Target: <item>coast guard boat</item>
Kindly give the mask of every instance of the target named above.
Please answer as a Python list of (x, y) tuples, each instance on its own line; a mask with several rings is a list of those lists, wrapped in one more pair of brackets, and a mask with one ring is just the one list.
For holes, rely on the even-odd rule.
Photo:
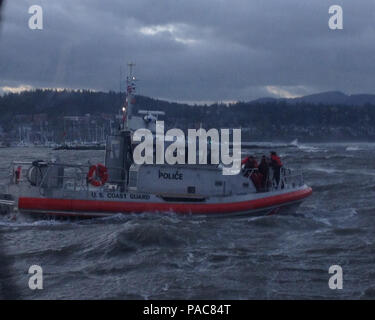
[(272, 169), (266, 188), (259, 189), (251, 178), (257, 169), (253, 169), (245, 175), (223, 175), (221, 165), (183, 165), (151, 164), (137, 165), (133, 160), (134, 141), (132, 135), (135, 129), (141, 125), (146, 128), (152, 128), (154, 120), (147, 111), (143, 118), (132, 115), (135, 85), (130, 64), (130, 74), (127, 78), (127, 97), (122, 111), (123, 125), (117, 134), (107, 137), (104, 164), (90, 164), (84, 165), (65, 163), (56, 160), (46, 161), (39, 160), (31, 162), (14, 161), (11, 166), (10, 183), (0, 188), (0, 210), (7, 211), (12, 208), (21, 213), (31, 215), (81, 217), (103, 217), (121, 213), (125, 214), (138, 213), (168, 213), (215, 216), (272, 214), (293, 211), (312, 193), (312, 189), (303, 182), (302, 173), (282, 167), (279, 184), (272, 179)]

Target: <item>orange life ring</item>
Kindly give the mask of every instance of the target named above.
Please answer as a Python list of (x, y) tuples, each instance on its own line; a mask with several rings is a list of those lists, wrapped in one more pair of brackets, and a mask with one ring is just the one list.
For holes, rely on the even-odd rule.
[[(101, 164), (97, 164), (99, 165), (92, 165), (89, 169), (89, 171), (87, 175), (87, 182), (96, 187), (98, 187), (104, 185), (108, 179), (108, 172), (107, 168), (103, 165)], [(94, 173), (96, 176), (96, 178), (94, 178)]]

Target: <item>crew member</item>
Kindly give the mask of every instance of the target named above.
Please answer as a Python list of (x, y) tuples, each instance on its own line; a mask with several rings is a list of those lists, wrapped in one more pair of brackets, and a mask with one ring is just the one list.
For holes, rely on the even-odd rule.
[(245, 176), (247, 176), (249, 175), (249, 171), (251, 171), (251, 169), (255, 169), (258, 168), (258, 164), (256, 160), (253, 156), (249, 155), (249, 156), (242, 160), (241, 165), (243, 165), (244, 170), (245, 174)]
[(280, 174), (281, 168), (283, 165), (280, 158), (276, 153), (277, 152), (272, 151), (271, 154), (271, 166), (273, 169), (273, 178), (276, 182), (277, 186), (279, 185), (280, 179)]
[(261, 161), (258, 167), (258, 170), (259, 172), (262, 176), (262, 185), (261, 183), (262, 190), (267, 191), (269, 174), (269, 162), (265, 155), (263, 155), (261, 159)]
[(259, 173), (258, 168), (258, 164), (256, 160), (253, 156), (249, 155), (249, 156), (245, 158), (242, 162), (244, 166), (244, 176), (247, 177), (251, 176), (250, 177), (257, 191), (261, 191), (262, 187), (262, 182), (263, 178), (262, 174)]

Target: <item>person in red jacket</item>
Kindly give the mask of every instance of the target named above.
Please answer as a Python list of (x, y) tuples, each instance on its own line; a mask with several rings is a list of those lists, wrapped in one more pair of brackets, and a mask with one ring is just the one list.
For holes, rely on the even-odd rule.
[(243, 160), (242, 161), (242, 165), (244, 165), (244, 175), (245, 177), (249, 177), (249, 175), (257, 190), (259, 192), (262, 188), (262, 184), (263, 176), (258, 170), (258, 163), (256, 159), (252, 156), (250, 155)]
[(280, 175), (281, 167), (283, 166), (282, 162), (280, 158), (276, 153), (275, 151), (272, 151), (270, 155), (271, 155), (271, 164), (270, 164), (273, 169), (273, 174), (274, 172), (273, 178), (276, 182), (277, 186), (279, 185), (280, 179)]
[(258, 168), (258, 164), (256, 160), (253, 156), (249, 155), (244, 159), (242, 160), (241, 165), (243, 165), (244, 171), (245, 172), (245, 176), (248, 176), (250, 170), (253, 169)]
[(259, 172), (262, 176), (262, 182), (261, 187), (263, 191), (267, 191), (268, 187), (269, 175), (269, 158), (268, 160), (264, 154), (261, 159), (261, 161), (258, 167), (258, 170)]

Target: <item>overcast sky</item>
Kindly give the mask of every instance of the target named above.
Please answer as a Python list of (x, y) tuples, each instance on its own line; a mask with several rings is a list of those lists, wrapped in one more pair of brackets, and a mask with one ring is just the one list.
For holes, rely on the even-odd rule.
[[(126, 63), (133, 60), (136, 64), (135, 72), (139, 79), (138, 92), (144, 95), (178, 101), (246, 101), (265, 96), (293, 97), (322, 91), (339, 90), (348, 93), (375, 93), (375, 0), (369, 0), (191, 0), (76, 0), (7, 0), (3, 12), (3, 23), (0, 33), (0, 92), (14, 91), (24, 88), (85, 88), (97, 90), (120, 90), (120, 66), (125, 71)], [(336, 4), (342, 6), (344, 17), (344, 29), (332, 31), (328, 28), (329, 7)], [(43, 8), (44, 30), (30, 30), (28, 26), (30, 5), (39, 5)]]

